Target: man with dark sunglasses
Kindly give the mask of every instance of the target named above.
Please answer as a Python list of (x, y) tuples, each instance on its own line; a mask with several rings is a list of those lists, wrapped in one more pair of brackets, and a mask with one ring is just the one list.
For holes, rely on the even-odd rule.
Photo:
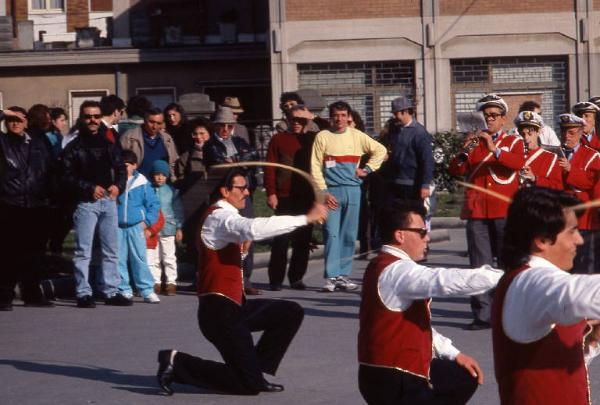
[(95, 304), (89, 282), (89, 271), (94, 237), (97, 232), (100, 243), (102, 283), (99, 283), (107, 305), (128, 306), (133, 302), (119, 294), (118, 289), (121, 280), (118, 269), (117, 244), (117, 234), (118, 224), (116, 199), (125, 188), (127, 177), (126, 167), (121, 158), (121, 149), (119, 143), (106, 135), (106, 127), (101, 123), (102, 116), (100, 103), (88, 100), (81, 104), (78, 125), (79, 135), (66, 146), (63, 155), (63, 179), (68, 191), (76, 202), (76, 207), (73, 217), (76, 234), (76, 246), (73, 259), (76, 284), (77, 306), (81, 308), (94, 308)]
[(383, 246), (378, 256), (371, 261), (363, 277), (362, 296), (359, 316), (360, 326), (358, 338), (359, 390), (368, 404), (465, 404), (471, 397), (479, 384), (483, 384), (483, 374), (477, 362), (454, 347), (451, 341), (432, 328), (429, 308), (431, 297), (447, 297), (480, 294), (495, 287), (503, 272), (485, 265), (476, 269), (440, 268), (429, 268), (417, 263), (424, 255), (429, 239), (424, 221), (425, 209), (419, 201), (406, 201), (402, 205), (394, 204), (383, 208), (380, 219), (380, 228)]

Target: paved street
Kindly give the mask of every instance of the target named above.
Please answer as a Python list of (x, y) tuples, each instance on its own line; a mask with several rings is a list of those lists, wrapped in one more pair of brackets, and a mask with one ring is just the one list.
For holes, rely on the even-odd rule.
[[(18, 302), (13, 312), (0, 312), (0, 380), (2, 384), (0, 404), (178, 404), (191, 403), (214, 404), (363, 404), (357, 388), (356, 340), (359, 293), (319, 293), (315, 291), (322, 283), (322, 261), (313, 261), (305, 281), (313, 290), (301, 292), (286, 289), (277, 293), (265, 292), (265, 296), (295, 300), (305, 308), (306, 318), (274, 381), (286, 385), (283, 393), (261, 395), (257, 397), (230, 396), (186, 386), (174, 385), (176, 393), (172, 398), (159, 395), (155, 380), (157, 349), (174, 348), (215, 360), (220, 357), (199, 332), (196, 319), (196, 299), (192, 293), (182, 293), (175, 297), (163, 297), (160, 306), (138, 302), (131, 308), (106, 307), (100, 303), (95, 310), (77, 309), (73, 301), (60, 301), (54, 309), (23, 308)], [(432, 308), (435, 328), (452, 339), (458, 348), (478, 359), (485, 372), (486, 382), (478, 391), (471, 404), (498, 404), (492, 367), (490, 331), (469, 332), (462, 329), (471, 320), (468, 299), (435, 300)], [(452, 230), (451, 241), (433, 245), (429, 264), (466, 265), (464, 231)], [(600, 404), (600, 385), (596, 377), (600, 372), (600, 360), (590, 368), (590, 378), (595, 400)], [(257, 269), (254, 276), (257, 286), (266, 286), (266, 269)], [(356, 261), (353, 277), (359, 280), (366, 265), (365, 261)]]

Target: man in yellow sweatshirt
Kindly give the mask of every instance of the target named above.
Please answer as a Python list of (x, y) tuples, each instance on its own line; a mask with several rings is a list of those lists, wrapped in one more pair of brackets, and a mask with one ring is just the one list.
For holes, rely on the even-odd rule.
[[(362, 178), (379, 168), (386, 155), (386, 148), (366, 134), (348, 126), (351, 108), (346, 102), (338, 101), (328, 106), (332, 126), (331, 130), (323, 130), (317, 134), (313, 146), (311, 161), (311, 171), (319, 189), (324, 195), (326, 204), (331, 211), (324, 227), (325, 249), (325, 273), (326, 283), (322, 291), (331, 292), (337, 290), (353, 290), (358, 287), (348, 279), (352, 269), (352, 261), (358, 226)], [(358, 168), (360, 157), (365, 154), (370, 156), (364, 168)]]

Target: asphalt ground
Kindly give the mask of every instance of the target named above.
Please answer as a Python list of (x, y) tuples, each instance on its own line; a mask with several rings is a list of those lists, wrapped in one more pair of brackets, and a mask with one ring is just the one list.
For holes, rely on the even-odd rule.
[[(109, 307), (99, 303), (96, 309), (77, 309), (73, 300), (59, 300), (54, 308), (25, 308), (16, 300), (13, 312), (0, 312), (0, 404), (145, 404), (359, 404), (364, 403), (357, 387), (356, 338), (358, 327), (359, 292), (317, 293), (322, 285), (322, 260), (311, 261), (305, 281), (310, 288), (307, 292), (285, 289), (279, 292), (264, 291), (264, 297), (281, 298), (297, 301), (305, 308), (305, 319), (276, 376), (270, 380), (286, 385), (283, 393), (265, 393), (255, 397), (233, 396), (189, 386), (174, 384), (175, 396), (169, 397), (160, 395), (155, 376), (157, 367), (156, 356), (158, 350), (172, 348), (211, 359), (220, 359), (218, 354), (199, 332), (196, 319), (196, 298), (193, 293), (181, 292), (176, 297), (164, 297), (159, 305), (144, 304), (138, 297), (133, 307)], [(433, 323), (439, 332), (451, 338), (461, 351), (476, 358), (484, 371), (486, 383), (478, 389), (470, 404), (499, 404), (493, 370), (490, 331), (467, 331), (463, 329), (471, 320), (468, 298), (434, 300), (432, 307)], [(451, 241), (433, 244), (429, 258), (429, 265), (466, 266), (464, 230), (451, 230)], [(600, 403), (600, 359), (589, 370), (594, 402)], [(253, 277), (256, 286), (267, 288), (266, 269), (256, 269)], [(356, 260), (352, 278), (359, 281), (368, 262)]]

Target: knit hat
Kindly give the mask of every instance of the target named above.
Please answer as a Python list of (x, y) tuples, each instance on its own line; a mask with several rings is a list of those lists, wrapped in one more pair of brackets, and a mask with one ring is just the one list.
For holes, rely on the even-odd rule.
[(155, 174), (159, 173), (164, 175), (169, 178), (170, 172), (169, 164), (165, 161), (160, 159), (153, 162), (151, 170), (151, 174)]

